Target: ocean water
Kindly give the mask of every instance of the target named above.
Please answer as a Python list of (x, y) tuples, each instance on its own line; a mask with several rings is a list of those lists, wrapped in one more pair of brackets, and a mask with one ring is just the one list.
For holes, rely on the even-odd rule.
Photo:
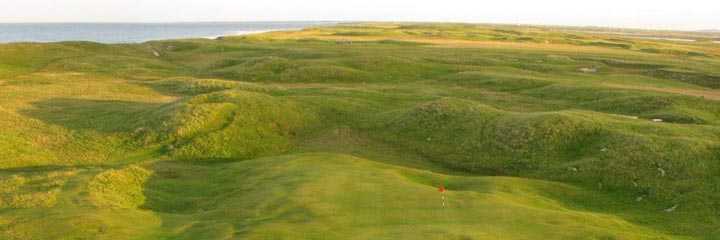
[(334, 22), (204, 22), (200, 23), (0, 23), (0, 43), (19, 42), (48, 42), (71, 41), (89, 41), (105, 43), (139, 43), (154, 40), (193, 38), (212, 38), (220, 36), (255, 33), (268, 31), (301, 29), (313, 26), (322, 26), (338, 24)]

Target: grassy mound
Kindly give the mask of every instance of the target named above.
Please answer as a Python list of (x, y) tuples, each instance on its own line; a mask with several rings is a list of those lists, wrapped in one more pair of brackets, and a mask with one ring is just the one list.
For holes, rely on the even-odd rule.
[(168, 136), (173, 143), (165, 148), (173, 157), (190, 160), (207, 159), (245, 159), (275, 153), (280, 153), (285, 151), (290, 147), (294, 137), (300, 129), (314, 121), (316, 116), (310, 111), (293, 102), (263, 94), (236, 90), (227, 90), (193, 97), (183, 102), (171, 107), (171, 118), (163, 124), (160, 134), (161, 138)]
[[(453, 167), (492, 175), (525, 173), (534, 171), (544, 165), (539, 159), (553, 159), (554, 162), (577, 157), (571, 150), (585, 148), (582, 140), (600, 135), (601, 129), (594, 123), (568, 113), (523, 114), (506, 112), (484, 105), (465, 100), (446, 98), (414, 107), (390, 120), (389, 125), (382, 128), (391, 129), (393, 135), (389, 137), (399, 143), (433, 156), (437, 156), (439, 161)], [(436, 144), (440, 142), (448, 144)]]
[(409, 148), (450, 167), (483, 174), (521, 176), (568, 181), (624, 193), (629, 198), (641, 197), (661, 206), (679, 204), (705, 212), (719, 212), (719, 206), (707, 203), (717, 201), (713, 188), (703, 181), (720, 179), (716, 172), (719, 145), (712, 140), (717, 132), (707, 135), (700, 133), (651, 129), (648, 122), (642, 124), (627, 120), (602, 121), (609, 117), (591, 113), (573, 112), (521, 113), (507, 112), (469, 101), (447, 98), (414, 107), (391, 119), (383, 129), (385, 138), (394, 143)]
[(515, 78), (503, 76), (493, 76), (495, 75), (479, 72), (459, 72), (461, 73), (447, 75), (443, 76), (442, 80), (452, 83), (477, 88), (490, 89), (498, 91), (515, 91), (538, 88), (551, 84), (554, 82), (528, 78)]
[(171, 78), (150, 82), (148, 82), (149, 85), (157, 87), (161, 89), (175, 93), (187, 95), (195, 95), (227, 90), (233, 90), (233, 89), (253, 92), (257, 92), (278, 94), (283, 92), (283, 89), (275, 87), (270, 87), (252, 83), (225, 80), (215, 79), (204, 79), (182, 78)]
[(649, 119), (663, 119), (664, 121), (677, 123), (700, 124), (720, 121), (720, 108), (717, 107), (716, 101), (712, 101), (703, 99), (685, 96), (630, 96), (626, 97), (620, 97), (609, 99), (598, 100), (587, 104), (590, 108), (607, 111), (616, 111), (623, 114), (634, 115)]
[(102, 207), (121, 208), (136, 208), (144, 203), (143, 185), (151, 173), (144, 169), (136, 166), (132, 166), (125, 169), (119, 170), (110, 170), (97, 175), (89, 184), (90, 197), (94, 204)]
[[(346, 155), (317, 153), (283, 156), (209, 166), (200, 166), (178, 162), (160, 162), (139, 167), (106, 171), (95, 176), (89, 187), (91, 199), (110, 200), (115, 203), (125, 203), (126, 209), (76, 208), (88, 196), (82, 193), (83, 186), (73, 186), (81, 191), (65, 191), (61, 193), (67, 200), (50, 209), (55, 212), (55, 216), (25, 219), (17, 217), (20, 212), (16, 210), (6, 211), (7, 219), (15, 219), (12, 223), (0, 223), (3, 238), (19, 237), (45, 229), (51, 232), (74, 232), (72, 236), (86, 238), (134, 238), (213, 239), (228, 238), (261, 239), (275, 238), (324, 239), (350, 238), (361, 239), (480, 239), (484, 238), (525, 239), (536, 237), (550, 237), (558, 239), (595, 238), (630, 239), (681, 239), (651, 228), (639, 226), (627, 220), (591, 210), (623, 208), (617, 200), (571, 186), (540, 181), (498, 177), (459, 177), (390, 166)], [(39, 226), (39, 223), (62, 217), (72, 225)], [(445, 208), (437, 189), (440, 185), (447, 186)], [(122, 235), (140, 229), (146, 229), (139, 235)], [(122, 219), (111, 217), (123, 210)], [(142, 185), (142, 194), (138, 195), (138, 184)], [(66, 227), (64, 231), (57, 231), (57, 227)]]
[[(718, 239), (720, 219), (720, 92), (716, 91), (720, 50), (703, 34), (630, 30), (624, 33), (676, 37), (688, 34), (699, 42), (660, 41), (594, 33), (599, 29), (457, 24), (400, 24), (376, 23), (336, 26), (215, 39), (193, 39), (110, 45), (84, 42), (0, 44), (0, 239), (294, 239)], [(448, 207), (442, 209), (436, 186), (447, 185)]]
[(221, 77), (240, 80), (282, 82), (354, 82), (373, 81), (373, 76), (366, 72), (338, 65), (331, 65), (331, 62), (319, 62), (316, 60), (298, 60), (292, 61), (286, 58), (274, 57), (263, 57), (254, 59), (250, 59), (236, 65), (229, 67), (225, 67), (215, 71), (214, 75)]

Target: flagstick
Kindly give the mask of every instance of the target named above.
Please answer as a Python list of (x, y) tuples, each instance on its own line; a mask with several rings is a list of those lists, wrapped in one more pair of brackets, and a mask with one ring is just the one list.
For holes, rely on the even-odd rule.
[(441, 192), (442, 200), (442, 204), (444, 210), (445, 207), (445, 198), (444, 191), (445, 193), (445, 188), (444, 186), (440, 186), (438, 189), (439, 192)]

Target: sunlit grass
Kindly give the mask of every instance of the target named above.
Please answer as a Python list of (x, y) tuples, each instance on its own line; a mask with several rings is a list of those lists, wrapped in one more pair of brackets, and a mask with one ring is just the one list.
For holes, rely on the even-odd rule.
[[(716, 97), (720, 94), (720, 46), (699, 42), (667, 42), (588, 33), (583, 29), (457, 24), (376, 24), (346, 25), (225, 38), (158, 41), (131, 45), (109, 45), (80, 42), (0, 45), (0, 239), (108, 238), (113, 239), (269, 239), (716, 239), (720, 220), (720, 108)], [(443, 210), (436, 187), (447, 185), (448, 206)], [(581, 72), (581, 68), (596, 68), (598, 72)]]

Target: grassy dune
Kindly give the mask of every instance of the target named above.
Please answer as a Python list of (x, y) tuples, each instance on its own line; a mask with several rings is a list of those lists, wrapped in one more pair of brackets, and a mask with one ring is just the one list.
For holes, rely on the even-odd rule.
[[(352, 238), (359, 239), (393, 238), (452, 239), (519, 239), (554, 238), (639, 239), (682, 239), (645, 227), (639, 226), (614, 215), (594, 212), (573, 206), (577, 202), (600, 201), (620, 207), (614, 200), (579, 188), (557, 183), (502, 177), (460, 177), (391, 166), (342, 154), (315, 153), (275, 157), (206, 166), (177, 162), (163, 162), (98, 172), (86, 186), (74, 186), (57, 194), (57, 203), (44, 211), (73, 211), (75, 215), (65, 217), (65, 224), (54, 224), (49, 228), (43, 222), (55, 218), (27, 219), (21, 217), (29, 210), (12, 210), (5, 214), (12, 222), (2, 234), (6, 237), (29, 237), (46, 232), (54, 234), (49, 237), (92, 238), (170, 238), (177, 239), (220, 238), (273, 239), (277, 238), (324, 239)], [(448, 185), (447, 202), (445, 209), (435, 185)], [(572, 193), (561, 201), (554, 200), (554, 196)], [(128, 230), (139, 231), (138, 235), (124, 236)], [(137, 225), (131, 230), (125, 221), (131, 221)], [(83, 207), (87, 203), (95, 208)], [(509, 231), (521, 234), (508, 235)]]
[[(631, 38), (607, 33), (588, 33), (594, 29), (458, 24), (370, 24), (344, 25), (210, 40), (194, 39), (111, 45), (84, 42), (0, 44), (0, 239), (716, 239), (720, 237), (720, 109), (720, 45), (708, 43), (712, 36), (676, 32), (655, 34), (691, 37), (698, 42), (677, 42)], [(447, 206), (443, 209), (437, 187), (447, 185)], [(597, 72), (581, 72), (581, 68), (600, 67)]]

